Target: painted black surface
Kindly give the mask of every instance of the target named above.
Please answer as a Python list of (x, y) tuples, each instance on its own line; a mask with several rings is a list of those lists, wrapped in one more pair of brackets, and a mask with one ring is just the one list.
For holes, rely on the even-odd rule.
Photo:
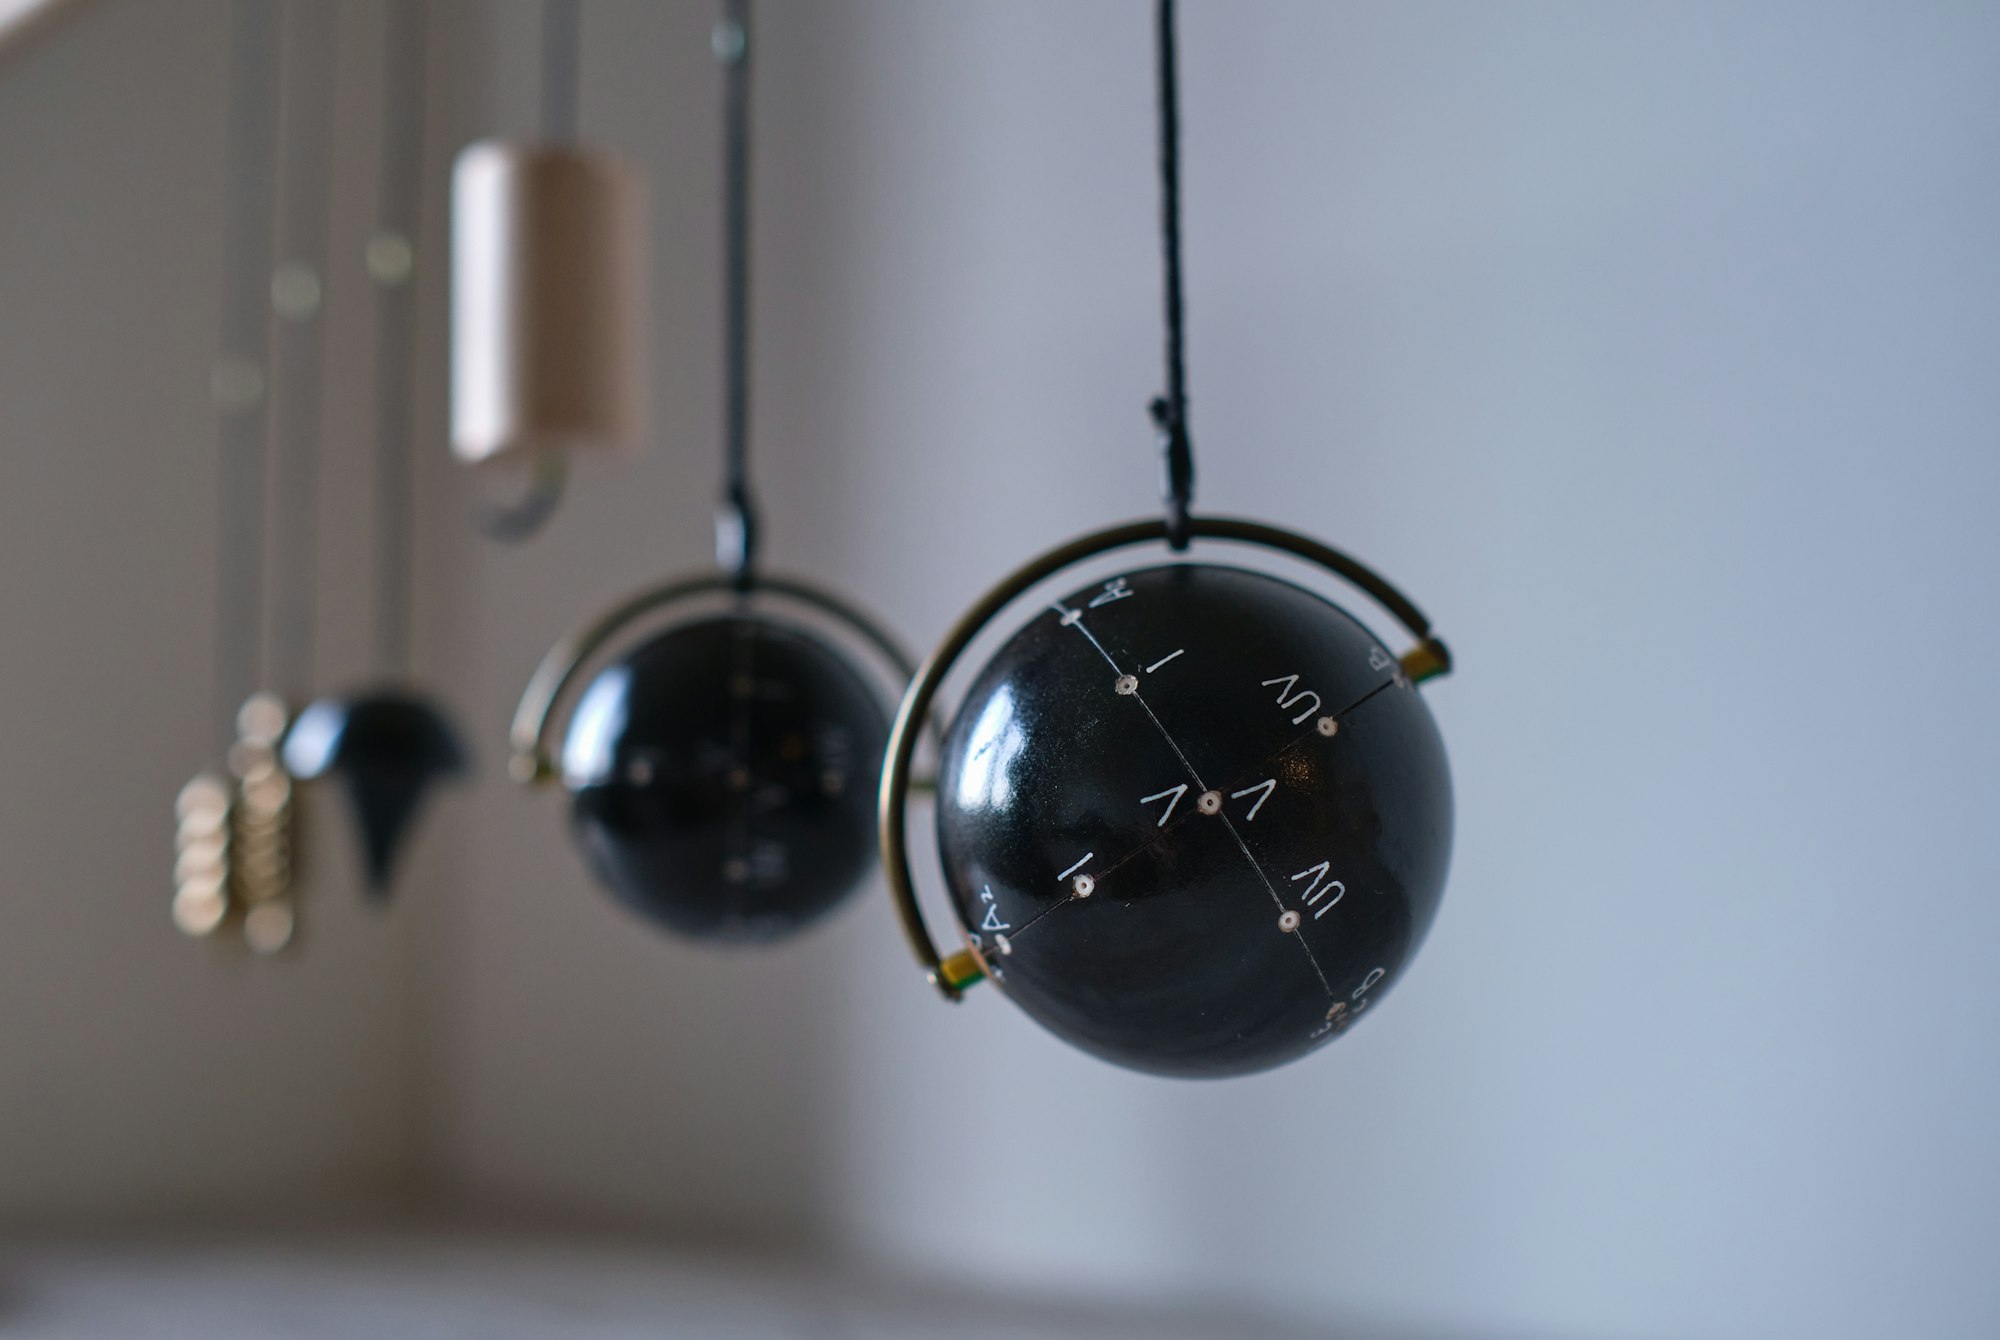
[(349, 699), (328, 698), (315, 701), (302, 712), (286, 734), (285, 757), (288, 770), (302, 779), (337, 774), (346, 788), (361, 839), (368, 889), (375, 896), (386, 896), (401, 843), (415, 821), (425, 797), (434, 783), (464, 772), (465, 756), (445, 715), (424, 697), (396, 688), (384, 688)]
[(879, 695), (843, 653), (805, 630), (762, 617), (728, 616), (689, 623), (664, 631), (597, 675), (576, 702), (562, 753), (562, 778), (573, 794), (573, 832), (597, 878), (621, 901), (679, 933), (718, 940), (761, 941), (781, 938), (810, 924), (857, 888), (875, 861), (874, 804), (889, 722)]
[[(1002, 990), (1054, 1033), (1098, 1056), (1145, 1072), (1220, 1077), (1279, 1066), (1341, 1033), (1395, 982), (1432, 922), (1443, 891), (1453, 810), (1446, 757), (1427, 704), (1365, 627), (1331, 602), (1273, 576), (1213, 565), (1171, 563), (1074, 593), (1015, 633), (976, 678), (948, 734), (940, 767), (938, 832), (951, 898)], [(1202, 813), (1201, 794), (1220, 792), (1220, 813)]]

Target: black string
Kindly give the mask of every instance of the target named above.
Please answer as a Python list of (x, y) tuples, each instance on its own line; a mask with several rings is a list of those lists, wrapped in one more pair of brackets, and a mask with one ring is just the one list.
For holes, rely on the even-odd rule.
[(425, 93), (429, 13), (429, 0), (396, 0), (388, 6), (383, 29), (383, 108), (377, 223), (368, 260), (377, 293), (375, 393), (377, 554), (375, 617), (375, 654), (377, 667), (397, 677), (409, 670), (413, 609), (414, 420), (416, 292), (415, 248), (419, 245), (426, 126)]
[(271, 434), (274, 495), (277, 519), (271, 665), (276, 688), (289, 695), (303, 695), (310, 687), (313, 667), (317, 581), (317, 515), (323, 386), (322, 361), (331, 153), (337, 7), (314, 0), (293, 0), (286, 6), (280, 146), (278, 255), (285, 259), (273, 276), (273, 301), (279, 316), (273, 340)]
[(580, 0), (544, 0), (541, 52), (541, 134), (548, 140), (566, 143), (574, 140), (578, 130), (580, 94)]
[(237, 707), (255, 690), (262, 675), (266, 459), (265, 444), (269, 341), (269, 284), (272, 248), (272, 169), (275, 147), (275, 119), (272, 115), (278, 55), (277, 11), (265, 0), (237, 0), (234, 7), (225, 176), (220, 343), (212, 388), (218, 413), (218, 538), (215, 637), (216, 729), (225, 746), (234, 739)]
[(749, 208), (750, 25), (749, 0), (723, 0), (723, 17), (713, 33), (713, 50), (723, 66), (724, 138), (723, 170), (725, 274), (725, 351), (724, 482), (717, 524), (717, 560), (733, 575), (740, 590), (752, 585), (758, 542), (758, 519), (749, 484), (750, 215)]
[(1174, 0), (1157, 0), (1156, 20), (1160, 180), (1165, 322), (1165, 393), (1150, 402), (1149, 412), (1162, 437), (1167, 538), (1174, 551), (1184, 550), (1188, 543), (1188, 526), (1194, 480), (1192, 446), (1187, 426), (1187, 407), (1181, 253), (1178, 109), (1175, 39)]

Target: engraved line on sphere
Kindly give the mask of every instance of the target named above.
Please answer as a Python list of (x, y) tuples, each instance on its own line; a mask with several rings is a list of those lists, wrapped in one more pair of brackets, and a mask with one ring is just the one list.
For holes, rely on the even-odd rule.
[[(1228, 814), (1223, 812), (1220, 816), (1242, 853), (1270, 894), (1280, 914), (1286, 911), (1282, 897), (1250, 850)], [(1149, 718), (1202, 790), (1208, 790), (1177, 743), (1161, 722), (1141, 692), (1131, 695), (1146, 711)], [(1103, 647), (1083, 622), (1080, 611), (1065, 612), (1063, 623), (1075, 626), (1113, 669), (1121, 675), (1124, 671)], [(1297, 938), (1329, 999), (1334, 997), (1330, 984), (1304, 935)]]
[[(1140, 704), (1194, 781), (1196, 787), (1204, 791), (1209, 790), (1184, 753), (1147, 702), (1142, 692), (1135, 691), (1131, 696)], [(1066, 617), (1065, 621), (1073, 624), (1115, 671), (1121, 675), (1126, 672), (1102, 646), (1081, 619), (1080, 612), (1071, 611), (1079, 616), (1072, 620)]]
[(1081, 901), (1072, 897), (1067, 897), (1045, 908), (1006, 934), (1011, 945), (1018, 946), (1027, 932), (1034, 928), (1053, 914), (1067, 907), (1075, 905)]
[[(1220, 816), (1246, 859), (1254, 869), (1272, 897), (1281, 915), (1287, 910), (1281, 896), (1262, 867), (1250, 850), (1234, 823), (1226, 812)], [(1336, 998), (1328, 980), (1305, 936), (1294, 937), (1303, 949), (1315, 973), (1330, 999)]]
[[(1102, 868), (1099, 878), (1153, 847), (1168, 834), (1172, 832), (1194, 811), (1190, 809), (1173, 818), (1163, 829), (1159, 829), (1118, 856)], [(1087, 630), (1081, 628), (1080, 620), (1084, 611), (1077, 609), (1072, 609), (1056, 601), (1049, 607), (1051, 611), (1060, 614), (1063, 627), (1075, 626), (1084, 632), (1086, 639), (1098, 655), (1117, 669), (1116, 663)], [(1166, 737), (1164, 728), (1149, 710), (1148, 714), (1174, 751), (1195, 785), (1199, 786), (1200, 782), (1170, 737)], [(1024, 928), (1047, 914), (1047, 909), (1025, 923)], [(1143, 700), (1139, 694), (1129, 695), (1140, 700), (1143, 706)], [(1057, 879), (1065, 878), (1069, 872), (1065, 873)]]

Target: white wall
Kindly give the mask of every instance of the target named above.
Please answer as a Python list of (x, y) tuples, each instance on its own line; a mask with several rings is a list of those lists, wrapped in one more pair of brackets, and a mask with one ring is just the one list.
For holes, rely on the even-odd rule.
[[(1339, 1306), (1531, 1334), (1725, 1336), (1986, 1335), (2000, 1319), (1994, 1130), (1995, 720), (1981, 690), (1996, 650), (1996, 183), (2000, 14), (1983, 6), (1191, 3), (1183, 27), (1194, 405), (1204, 504), (1321, 532), (1406, 582), (1460, 653), (1460, 673), (1430, 690), (1454, 756), (1462, 819), (1452, 887), (1435, 935), (1395, 1004), (1324, 1056), (1264, 1078), (1208, 1087), (1126, 1076), (1066, 1051), (989, 993), (953, 1012), (916, 982), (879, 898), (784, 952), (717, 956), (655, 938), (589, 891), (548, 798), (483, 794), (452, 949), (451, 1158), (462, 1183), (527, 1201), (781, 1234), (1008, 1287), (1227, 1292), (1304, 1310)], [(1063, 535), (1155, 505), (1145, 402), (1159, 378), (1148, 17), (1141, 3), (764, 5), (760, 74), (757, 444), (779, 558), (835, 576), (925, 642), (997, 572)], [(482, 554), (470, 576), (485, 617), (462, 662), (493, 733), (537, 652), (570, 619), (645, 576), (703, 562), (715, 431), (714, 82), (701, 53), (707, 6), (592, 3), (589, 126), (647, 159), (659, 199), (662, 449), (612, 482), (588, 481), (547, 542), (524, 554)]]
[[(1986, 1336), (2000, 1323), (1996, 1057), (1996, 718), (1981, 694), (1995, 653), (2000, 187), (2000, 12), (1976, 4), (1186, 4), (1183, 41), (1192, 374), (1203, 505), (1313, 530), (1383, 566), (1435, 616), (1461, 667), (1431, 694), (1459, 781), (1460, 840), (1445, 910), (1404, 991), (1334, 1049), (1272, 1076), (1205, 1086), (1127, 1076), (1065, 1050), (988, 992), (948, 1010), (915, 979), (879, 891), (797, 946), (721, 955), (658, 938), (600, 897), (566, 847), (560, 804), (503, 783), (499, 747), (515, 693), (547, 642), (618, 591), (706, 561), (719, 406), (715, 87), (705, 3), (589, 0), (585, 126), (641, 160), (654, 180), (659, 444), (638, 464), (586, 468), (551, 533), (518, 552), (473, 542), (461, 524), (474, 484), (430, 462), (426, 646), (482, 746), (484, 777), (424, 838), (436, 871), (384, 928), (323, 889), (312, 955), (288, 971), (221, 967), (164, 930), (165, 798), (211, 746), (184, 701), (206, 699), (209, 417), (220, 8), (104, 7), (0, 82), (0, 621), (15, 781), (0, 821), (12, 873), (0, 911), (0, 1214), (323, 1196), (358, 1169), (390, 1185), (433, 1173), (451, 1200), (821, 1249), (1010, 1292), (1232, 1297), (1308, 1316), (1388, 1315), (1476, 1334), (1717, 1337)], [(924, 644), (996, 573), (1066, 534), (1156, 506), (1146, 401), (1159, 380), (1148, 13), (1139, 0), (761, 5), (756, 439), (775, 562), (828, 575)], [(439, 137), (531, 124), (533, 3), (447, 0), (456, 86)], [(327, 561), (331, 624), (362, 613)]]

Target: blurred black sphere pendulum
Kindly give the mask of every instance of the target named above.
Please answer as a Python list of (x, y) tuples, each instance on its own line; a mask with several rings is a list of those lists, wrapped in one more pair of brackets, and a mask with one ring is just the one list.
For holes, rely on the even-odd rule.
[[(889, 702), (911, 675), (910, 661), (876, 623), (845, 602), (803, 582), (763, 575), (755, 567), (759, 531), (748, 478), (748, 194), (749, 36), (747, 0), (728, 0), (713, 45), (724, 72), (726, 301), (725, 478), (717, 525), (718, 573), (665, 583), (620, 603), (551, 649), (525, 690), (511, 732), (515, 775), (526, 783), (559, 779), (571, 795), (573, 836), (597, 878), (621, 901), (675, 932), (715, 941), (769, 941), (801, 930), (853, 892), (872, 867), (874, 798), (889, 729)], [(576, 696), (558, 759), (550, 756), (556, 704), (594, 656), (642, 620), (659, 620), (672, 610), (679, 619), (597, 672)], [(772, 603), (791, 606), (854, 643), (876, 664), (871, 677), (847, 650), (809, 624), (770, 612)], [(689, 614), (703, 600), (723, 602), (718, 612)]]
[[(880, 799), (883, 862), (915, 954), (948, 999), (985, 976), (1056, 1035), (1111, 1062), (1166, 1075), (1224, 1076), (1279, 1066), (1337, 1036), (1395, 983), (1427, 932), (1443, 892), (1452, 828), (1451, 788), (1441, 737), (1415, 683), (1449, 670), (1450, 657), (1415, 606), (1365, 566), (1317, 541), (1256, 522), (1190, 516), (1193, 474), (1184, 385), (1179, 239), (1177, 109), (1172, 0), (1159, 0), (1157, 15), (1167, 343), (1167, 392), (1151, 406), (1166, 457), (1166, 519), (1099, 530), (1036, 559), (1001, 582), (962, 618), (912, 681), (893, 733)], [(916, 740), (943, 680), (976, 636), (1016, 600), (1085, 559), (1164, 540), (1170, 558), (1065, 592), (1010, 637), (972, 679), (943, 741), (937, 779), (937, 840), (945, 884), (968, 944), (947, 957), (934, 948), (913, 893), (905, 821)], [(1181, 558), (1192, 542), (1244, 544), (1304, 561), (1359, 588), (1409, 630), (1417, 645), (1398, 659), (1347, 611), (1300, 585), (1251, 569)]]
[(415, 262), (423, 172), (426, 5), (408, 3), (388, 6), (384, 13), (384, 99), (377, 227), (368, 240), (364, 261), (377, 294), (375, 392), (377, 554), (375, 568), (375, 658), (389, 679), (352, 696), (318, 698), (300, 713), (285, 736), (283, 758), (289, 772), (300, 779), (338, 776), (348, 794), (361, 840), (367, 888), (386, 897), (399, 848), (432, 785), (464, 770), (464, 756), (448, 719), (430, 699), (407, 686), (413, 573), (413, 431), (415, 364)]

